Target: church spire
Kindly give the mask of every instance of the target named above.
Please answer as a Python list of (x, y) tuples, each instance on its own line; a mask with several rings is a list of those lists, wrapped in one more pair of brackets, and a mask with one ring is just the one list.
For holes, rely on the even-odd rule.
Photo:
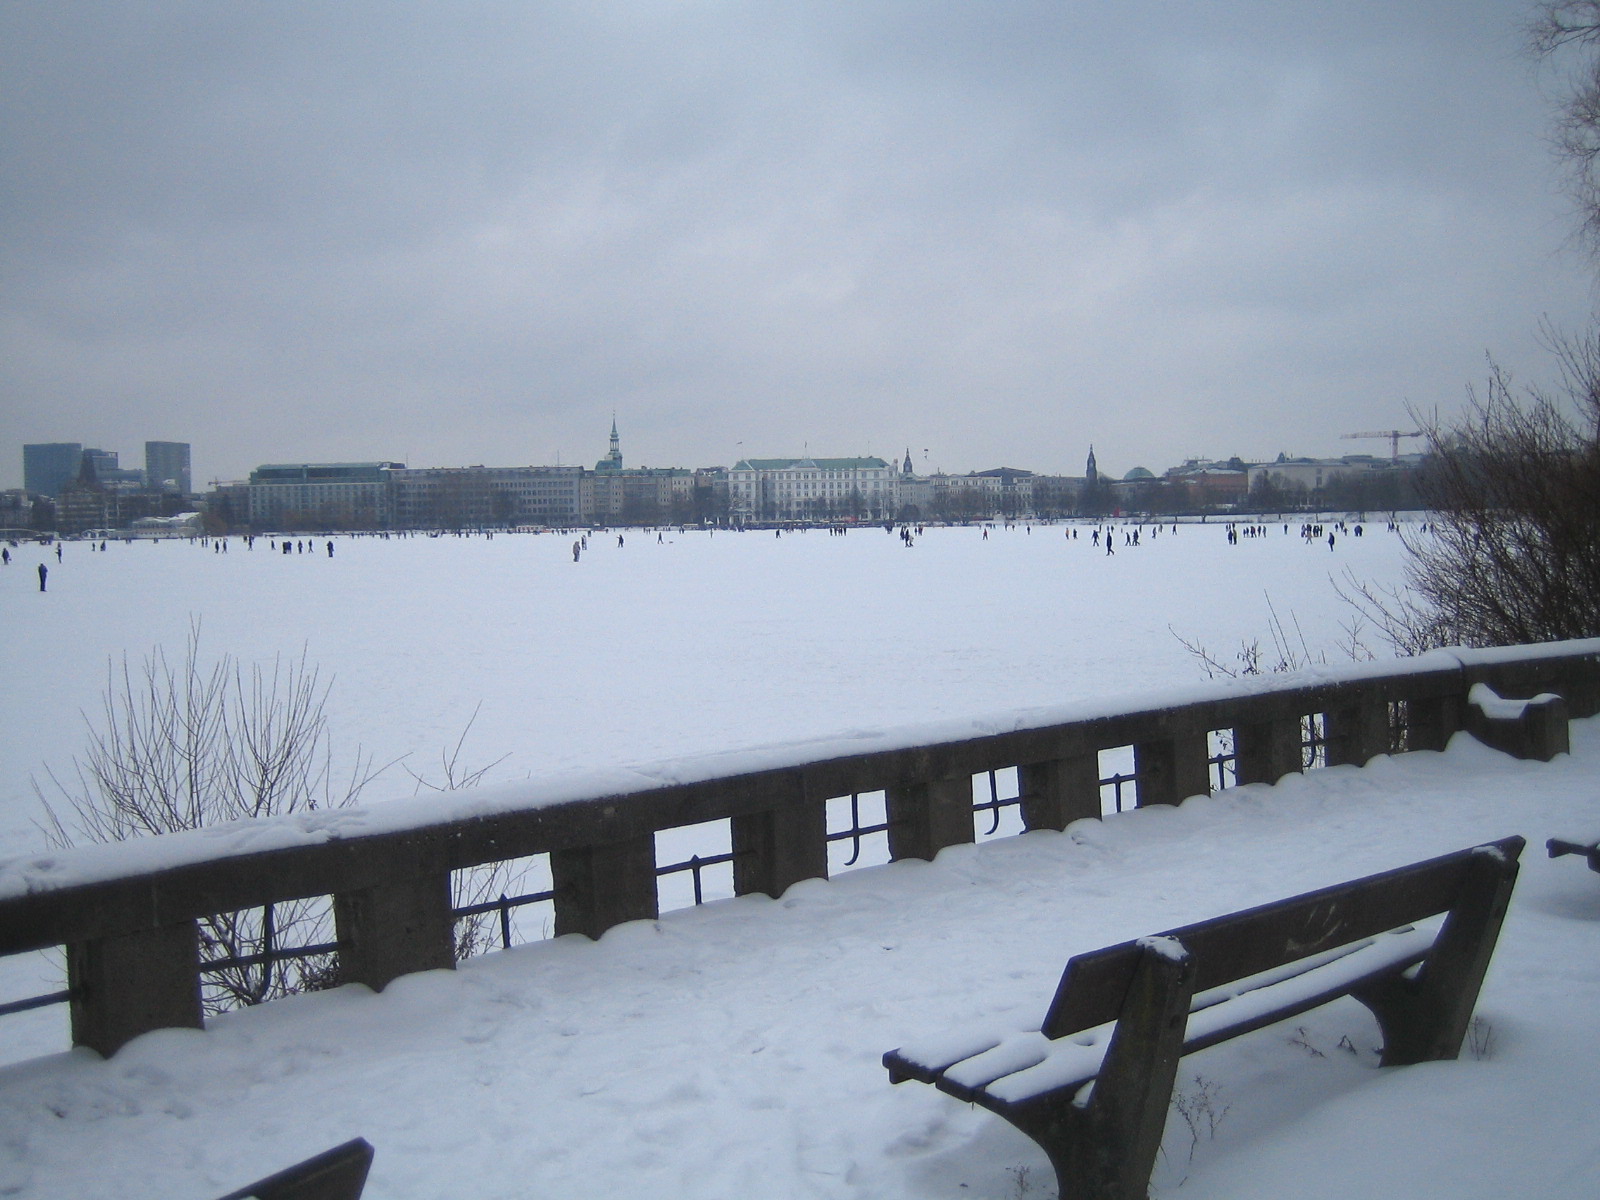
[(609, 441), (609, 448), (607, 456), (595, 465), (597, 471), (615, 472), (623, 470), (623, 462), (620, 447), (620, 442), (615, 413), (614, 412)]

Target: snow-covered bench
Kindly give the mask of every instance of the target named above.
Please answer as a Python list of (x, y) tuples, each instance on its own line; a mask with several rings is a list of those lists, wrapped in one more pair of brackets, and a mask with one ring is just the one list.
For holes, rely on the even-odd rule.
[(226, 1200), (360, 1200), (373, 1156), (373, 1147), (365, 1139), (356, 1138), (220, 1198)]
[(1564, 838), (1559, 837), (1547, 839), (1547, 854), (1552, 858), (1570, 854), (1579, 855), (1585, 857), (1591, 870), (1600, 872), (1600, 837), (1582, 837)]
[(969, 1031), (914, 1041), (883, 1056), (893, 1084), (913, 1078), (999, 1114), (1041, 1144), (1055, 1168), (1062, 1199), (1145, 1196), (1164, 1128), (1180, 1057), (1351, 994), (1373, 1011), (1382, 1028), (1384, 1066), (1454, 1058), (1459, 1052), (1514, 884), (1523, 838), (1512, 837), (1362, 879), (1076, 956), (1069, 961), (1040, 1029), (1019, 1032)]

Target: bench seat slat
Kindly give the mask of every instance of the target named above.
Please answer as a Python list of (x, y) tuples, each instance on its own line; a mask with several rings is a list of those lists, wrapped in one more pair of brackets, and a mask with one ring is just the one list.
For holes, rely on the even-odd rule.
[(922, 1039), (884, 1055), (884, 1062), (899, 1079), (908, 1078), (933, 1084), (943, 1072), (954, 1065), (998, 1046), (1005, 1038), (1006, 1034), (967, 1030)]
[[(1280, 977), (1272, 982), (1251, 985), (1251, 981), (1218, 990), (1235, 993), (1219, 1004), (1196, 1007), (1189, 1019), (1184, 1045), (1186, 1054), (1316, 1008), (1369, 982), (1392, 975), (1423, 961), (1433, 944), (1437, 930), (1413, 927), (1385, 933), (1327, 958), (1305, 971), (1283, 978), (1281, 972), (1267, 973)], [(1209, 997), (1203, 992), (1197, 1002)]]

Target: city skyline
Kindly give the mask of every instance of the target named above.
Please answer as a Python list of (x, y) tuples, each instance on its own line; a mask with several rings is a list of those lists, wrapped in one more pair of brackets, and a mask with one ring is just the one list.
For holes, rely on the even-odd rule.
[[(623, 454), (617, 422), (613, 417), (607, 454), (591, 461), (532, 463), (492, 462), (486, 459), (473, 463), (450, 463), (393, 461), (393, 465), (428, 471), (570, 467), (596, 471), (650, 469), (694, 472), (704, 470), (728, 471), (753, 460), (802, 462), (810, 458), (836, 457), (804, 448), (800, 454), (776, 455), (743, 452), (730, 462), (686, 462), (649, 464), (630, 460)], [(1233, 462), (1259, 466), (1287, 456), (1288, 460), (1381, 458), (1390, 457), (1371, 449), (1352, 447), (1327, 455), (1294, 455), (1282, 450), (1277, 455), (1254, 457), (1225, 452), (1212, 458), (1191, 457), (1171, 463), (1136, 462), (1124, 468), (1096, 466), (1101, 478), (1119, 480), (1144, 474), (1158, 477), (1175, 469), (1197, 463), (1218, 465)], [(1005, 461), (954, 471), (925, 467), (916, 462), (917, 455), (908, 445), (899, 453), (873, 454), (898, 473), (908, 466), (908, 473), (924, 476), (968, 476), (1010, 470), (1026, 475), (1081, 478), (1096, 455), (1092, 443), (1084, 447), (1084, 463), (1073, 469), (1052, 470), (1035, 466), (1019, 466), (1021, 457), (1013, 455)], [(269, 466), (392, 462), (373, 455), (358, 455), (347, 459), (311, 458), (295, 464), (262, 459), (238, 478), (208, 481), (177, 490), (203, 496), (214, 486), (240, 483), (257, 470)], [(90, 449), (85, 441), (19, 445), (19, 457), (26, 465), (26, 451), (74, 450), (72, 470), (60, 472), (63, 482), (77, 477), (78, 457), (86, 452), (116, 460), (121, 450)], [(145, 441), (146, 477), (152, 474), (151, 457), (153, 446), (164, 463), (181, 452), (182, 472), (187, 479), (190, 443)], [(1420, 435), (1391, 430), (1378, 433), (1355, 433), (1340, 435), (1341, 440), (1389, 441), (1396, 461), (1404, 457), (1394, 436), (1416, 440)], [(51, 489), (37, 489), (40, 494), (53, 495)]]
[[(0, 307), (0, 423), (20, 445), (82, 439), (131, 451), (154, 431), (191, 441), (196, 489), (265, 463), (379, 458), (430, 464), (594, 462), (596, 434), (618, 412), (637, 464), (727, 466), (745, 454), (914, 454), (918, 470), (958, 473), (1001, 465), (1076, 474), (1090, 442), (1115, 473), (1202, 457), (1338, 456), (1350, 431), (1411, 427), (1407, 407), (1449, 419), (1492, 354), (1524, 383), (1555, 382), (1539, 323), (1576, 330), (1591, 314), (1589, 264), (1565, 247), (1571, 223), (1544, 140), (1550, 112), (1542, 78), (1519, 52), (1521, 0), (1298, 8), (1252, 1), (1133, 20), (1121, 7), (868, 2), (845, 9), (641, 5), (622, 12), (489, 3), (470, 9), (199, 5), (166, 0), (130, 10), (17, 5), (0, 12), (0, 58), (11, 100), (0, 138), (14, 195), (0, 216), (9, 280)], [(22, 484), (16, 451), (0, 457), (0, 488)]]

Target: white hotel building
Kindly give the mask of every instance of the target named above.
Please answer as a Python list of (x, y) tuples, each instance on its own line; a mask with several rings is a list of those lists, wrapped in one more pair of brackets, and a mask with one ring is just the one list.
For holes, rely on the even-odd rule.
[(734, 520), (751, 521), (823, 520), (850, 517), (871, 520), (892, 517), (897, 510), (897, 469), (881, 458), (804, 458), (796, 459), (742, 459), (728, 471), (729, 513)]

